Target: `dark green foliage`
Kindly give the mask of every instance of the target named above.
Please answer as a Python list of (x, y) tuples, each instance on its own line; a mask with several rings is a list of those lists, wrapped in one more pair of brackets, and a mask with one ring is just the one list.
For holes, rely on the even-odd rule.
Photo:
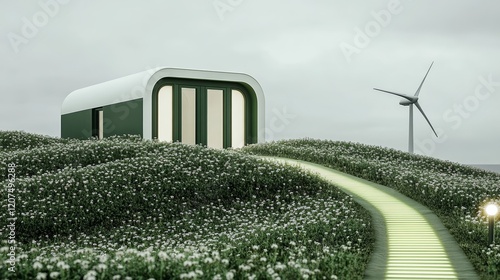
[[(306, 275), (313, 278), (337, 276), (341, 279), (362, 279), (373, 245), (373, 232), (368, 213), (346, 195), (316, 176), (294, 167), (276, 164), (234, 151), (209, 149), (205, 147), (144, 141), (137, 137), (111, 137), (104, 140), (64, 140), (41, 137), (40, 143), (23, 144), (21, 138), (5, 145), (11, 150), (0, 155), (2, 175), (14, 171), (17, 179), (10, 188), (8, 179), (1, 182), (0, 194), (4, 199), (10, 193), (15, 195), (16, 235), (18, 260), (15, 273), (8, 272), (5, 262), (7, 254), (0, 255), (0, 277), (8, 279), (32, 279), (39, 277), (67, 279), (94, 279), (107, 279), (130, 276), (134, 279), (168, 279), (186, 277), (209, 279), (234, 275), (236, 280), (253, 276), (257, 279), (294, 278)], [(0, 238), (7, 240), (7, 210), (0, 213)], [(30, 142), (38, 136), (22, 134)], [(1, 200), (2, 209), (7, 209), (7, 199)], [(7, 167), (12, 162), (17, 166), (9, 171)]]
[(300, 140), (288, 140), (248, 146), (242, 150), (247, 153), (293, 158), (321, 164), (392, 188), (432, 209), (443, 221), (469, 258), (483, 279), (498, 279), (500, 272), (497, 267), (500, 262), (500, 246), (487, 247), (486, 221), (482, 208), (487, 201), (500, 201), (500, 175), (498, 174), (450, 162), (423, 156), (415, 155), (391, 149), (346, 142), (324, 141), (309, 139)]

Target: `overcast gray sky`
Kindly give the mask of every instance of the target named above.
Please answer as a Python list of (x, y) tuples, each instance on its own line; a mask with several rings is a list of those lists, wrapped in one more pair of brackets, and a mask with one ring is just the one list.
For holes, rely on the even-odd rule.
[(123, 1), (42, 0), (38, 1), (2, 1), (0, 33), (1, 82), (0, 87), (0, 130), (18, 130), (54, 136), (60, 136), (60, 108), (65, 97), (73, 90), (160, 66), (248, 73), (259, 81), (266, 96), (266, 120), (268, 127), (268, 140), (309, 137), (314, 138), (350, 141), (407, 150), (408, 134), (408, 107), (399, 106), (400, 98), (374, 91), (375, 87), (414, 95), (431, 62), (435, 62), (420, 93), (420, 103), (441, 137), (436, 138), (420, 113), (415, 110), (415, 149), (425, 155), (465, 163), (500, 163), (500, 2), (491, 1), (409, 1), (335, 1), (193, 0), (175, 1), (171, 0)]

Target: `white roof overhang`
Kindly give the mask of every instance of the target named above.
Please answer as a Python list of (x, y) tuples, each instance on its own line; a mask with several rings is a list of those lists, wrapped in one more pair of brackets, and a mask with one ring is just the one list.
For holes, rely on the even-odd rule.
[(152, 92), (156, 83), (162, 79), (167, 78), (179, 78), (233, 82), (243, 84), (252, 88), (256, 95), (258, 106), (258, 129), (259, 131), (258, 142), (264, 141), (265, 113), (265, 102), (263, 90), (257, 81), (247, 74), (199, 70), (193, 70), (173, 68), (156, 68), (91, 86), (73, 91), (65, 99), (62, 105), (61, 114), (63, 115), (128, 101), (143, 98), (143, 127), (145, 139), (151, 139), (152, 113)]

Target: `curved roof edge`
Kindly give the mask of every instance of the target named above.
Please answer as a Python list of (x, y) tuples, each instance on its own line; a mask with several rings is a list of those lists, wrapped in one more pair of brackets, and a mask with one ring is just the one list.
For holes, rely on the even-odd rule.
[[(183, 78), (203, 80), (210, 80), (234, 82), (246, 84), (253, 89), (257, 97), (258, 115), (258, 133), (257, 137), (259, 142), (265, 141), (265, 102), (263, 90), (258, 82), (254, 78), (249, 75), (240, 73), (223, 72), (196, 70), (192, 70), (172, 68), (161, 68), (153, 73), (149, 81), (145, 90), (145, 92), (152, 92), (155, 85), (160, 79), (167, 78)], [(146, 139), (152, 139), (152, 133), (151, 129), (152, 125), (151, 113), (152, 96), (150, 95), (144, 95), (144, 107), (143, 111), (144, 121), (144, 125), (143, 129), (144, 133), (143, 137)]]
[(245, 84), (252, 88), (256, 94), (258, 106), (258, 142), (264, 141), (265, 137), (265, 102), (263, 90), (260, 85), (254, 78), (247, 74), (227, 72), (183, 69), (177, 68), (159, 67), (134, 74), (87, 87), (73, 91), (64, 99), (61, 110), (62, 115), (128, 101), (143, 98), (143, 114), (144, 118), (143, 123), (144, 139), (150, 139), (152, 134), (151, 130), (152, 122), (151, 117), (152, 95), (144, 93), (152, 93), (154, 86), (160, 79), (167, 78), (179, 78), (235, 82)]
[(61, 114), (67, 114), (80, 111), (108, 105), (140, 98), (143, 98), (145, 86), (152, 74), (147, 71), (142, 72), (101, 83), (73, 91), (64, 99), (61, 110)]
[(61, 114), (67, 114), (75, 112), (132, 100), (147, 97), (144, 92), (151, 92), (155, 84), (162, 78), (183, 78), (207, 80), (229, 81), (246, 83), (256, 91), (257, 97), (260, 100), (264, 98), (262, 89), (256, 80), (252, 77), (246, 74), (225, 72), (183, 69), (160, 67), (97, 84), (76, 90), (72, 92), (64, 99), (61, 110)]

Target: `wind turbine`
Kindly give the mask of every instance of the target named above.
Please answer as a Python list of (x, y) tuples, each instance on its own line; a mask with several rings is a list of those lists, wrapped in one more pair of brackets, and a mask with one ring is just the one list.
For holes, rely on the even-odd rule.
[(419, 97), (418, 97), (423, 84), (434, 62), (432, 62), (428, 70), (416, 92), (413, 96), (384, 90), (376, 88), (373, 89), (379, 91), (402, 97), (403, 99), (398, 104), (405, 106), (409, 106), (409, 146), (408, 150), (410, 154), (414, 152), (413, 123), (413, 105), (415, 105), (422, 114), (430, 126), (436, 136), (438, 136), (435, 130), (418, 102)]

